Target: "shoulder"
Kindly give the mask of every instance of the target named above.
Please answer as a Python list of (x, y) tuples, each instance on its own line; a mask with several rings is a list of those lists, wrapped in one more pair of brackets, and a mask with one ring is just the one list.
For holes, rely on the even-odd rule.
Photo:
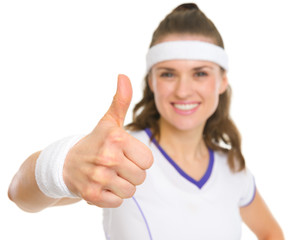
[(235, 171), (231, 170), (231, 169), (228, 163), (228, 154), (221, 151), (214, 151), (214, 155), (215, 163), (221, 168), (222, 168), (228, 172), (235, 176), (244, 176), (250, 174), (251, 174), (249, 169), (247, 168), (244, 169), (240, 171)]
[(230, 179), (235, 182), (239, 185), (243, 187), (245, 187), (251, 183), (254, 182), (254, 178), (252, 173), (251, 173), (250, 169), (246, 168), (240, 171), (232, 171), (228, 163), (228, 155), (225, 153), (218, 151), (214, 151), (214, 159), (215, 169), (221, 177), (227, 178)]
[(246, 206), (250, 204), (253, 200), (256, 192), (256, 186), (254, 177), (250, 170), (246, 168), (240, 171), (235, 172), (231, 170), (228, 164), (228, 158), (227, 154), (220, 152), (214, 152), (215, 162), (214, 161), (216, 174), (224, 186), (230, 186), (239, 194), (239, 199), (238, 203), (240, 207)]

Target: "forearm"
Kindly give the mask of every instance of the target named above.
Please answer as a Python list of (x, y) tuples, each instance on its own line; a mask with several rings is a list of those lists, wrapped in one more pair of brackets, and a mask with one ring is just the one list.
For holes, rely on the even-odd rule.
[(78, 199), (56, 199), (50, 198), (43, 194), (40, 190), (36, 182), (35, 177), (35, 167), (36, 161), (40, 153), (38, 152), (32, 155), (27, 159), (25, 161), (22, 165), (19, 170), (14, 177), (11, 183), (8, 191), (8, 195), (11, 200), (18, 206), (23, 210), (29, 212), (37, 212), (51, 206), (67, 204), (72, 203), (78, 201)]

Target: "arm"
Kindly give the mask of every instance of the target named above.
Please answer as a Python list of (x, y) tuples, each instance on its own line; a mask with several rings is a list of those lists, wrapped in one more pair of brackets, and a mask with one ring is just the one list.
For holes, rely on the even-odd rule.
[(259, 240), (284, 240), (284, 236), (282, 231), (279, 225), (275, 219), (272, 215), (264, 201), (260, 195), (257, 191), (253, 202), (249, 205), (240, 209), (240, 213), (243, 220), (246, 224), (255, 234)]
[[(60, 176), (60, 181), (63, 181), (66, 186), (77, 198), (67, 198), (53, 199), (45, 195), (58, 197), (69, 196), (60, 193), (53, 194), (50, 188), (50, 194), (42, 190), (45, 182), (54, 185), (54, 189), (61, 187), (54, 182), (47, 182), (50, 178), (44, 178), (41, 192), (35, 178), (36, 165), (40, 152), (35, 153), (25, 161), (13, 179), (9, 189), (9, 198), (17, 204), (22, 209), (29, 212), (36, 212), (48, 207), (53, 206), (69, 204), (83, 199), (89, 203), (101, 207), (117, 207), (121, 205), (123, 199), (132, 197), (135, 192), (137, 185), (142, 184), (146, 176), (146, 170), (152, 165), (153, 159), (152, 154), (149, 148), (141, 142), (136, 139), (124, 130), (123, 123), (126, 113), (131, 101), (132, 91), (130, 80), (125, 75), (120, 75), (118, 81), (117, 90), (112, 103), (108, 111), (99, 122), (92, 132), (80, 140), (70, 149), (67, 148), (67, 156), (64, 155), (62, 159), (53, 154), (55, 160), (63, 160), (63, 167), (55, 168), (51, 168), (52, 158), (40, 158), (46, 160), (45, 168), (41, 171), (37, 170), (41, 176), (45, 172)], [(52, 153), (56, 153), (54, 148), (45, 148)], [(48, 170), (54, 170), (54, 172)]]
[(35, 177), (35, 167), (36, 161), (40, 153), (41, 152), (36, 152), (29, 157), (22, 165), (19, 170), (14, 177), (11, 183), (8, 191), (8, 195), (11, 200), (16, 203), (19, 207), (25, 211), (30, 212), (37, 212), (51, 206), (62, 205), (74, 203), (79, 201), (81, 199), (73, 199), (75, 198), (70, 199), (66, 198), (60, 199), (53, 199), (46, 196), (41, 192), (36, 182)]

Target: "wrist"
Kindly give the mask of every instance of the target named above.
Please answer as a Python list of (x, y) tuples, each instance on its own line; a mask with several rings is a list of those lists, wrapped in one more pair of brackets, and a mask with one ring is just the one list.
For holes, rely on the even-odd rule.
[(62, 198), (66, 197), (71, 198), (77, 198), (78, 196), (71, 192), (66, 185), (63, 178), (63, 169), (66, 157), (71, 148), (81, 139), (82, 139), (83, 135), (78, 135), (76, 136), (68, 137), (55, 142), (50, 145), (43, 150), (40, 154), (37, 160), (35, 170), (35, 175), (36, 181), (40, 190), (47, 196), (53, 198)]

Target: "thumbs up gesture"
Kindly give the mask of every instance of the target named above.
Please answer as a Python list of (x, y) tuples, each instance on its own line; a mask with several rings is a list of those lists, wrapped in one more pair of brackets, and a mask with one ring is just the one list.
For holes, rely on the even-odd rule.
[(141, 184), (145, 180), (146, 174), (145, 170), (149, 168), (152, 164), (153, 160), (152, 154), (149, 148), (141, 142), (129, 134), (123, 129), (123, 125), (126, 114), (132, 98), (132, 89), (130, 81), (125, 75), (119, 75), (118, 78), (117, 90), (112, 103), (108, 110), (91, 133), (78, 142), (69, 152), (66, 158), (63, 171), (64, 180), (69, 190), (88, 202), (100, 207), (117, 207), (121, 205), (123, 199), (133, 197), (137, 185)]

